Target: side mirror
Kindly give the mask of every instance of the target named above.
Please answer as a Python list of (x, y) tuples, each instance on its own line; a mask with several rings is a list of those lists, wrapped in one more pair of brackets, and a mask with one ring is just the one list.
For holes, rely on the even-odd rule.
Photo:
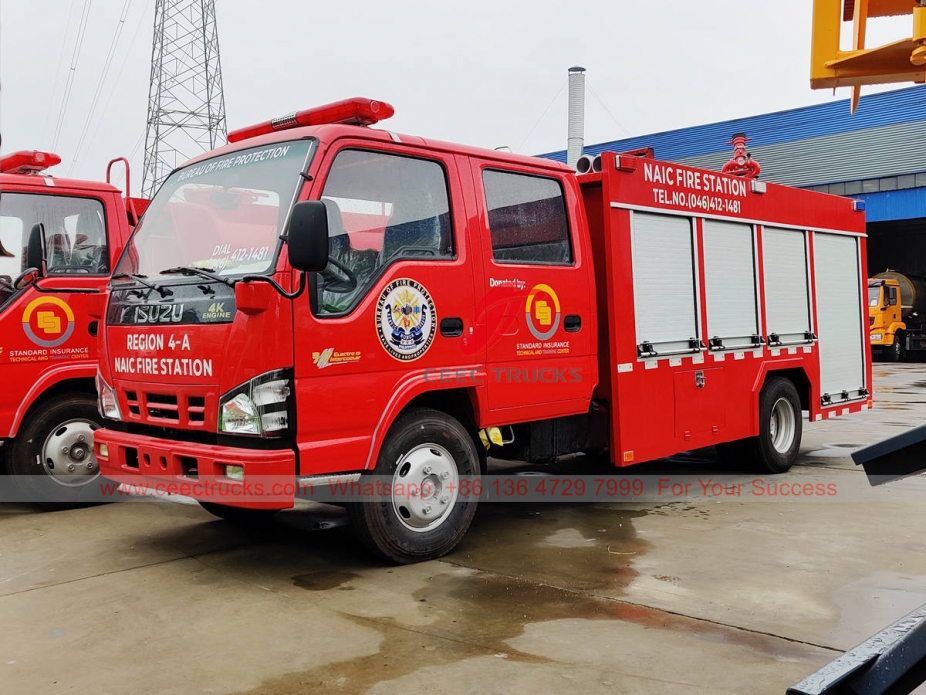
[(292, 211), (287, 232), (288, 253), (291, 266), (297, 270), (309, 272), (320, 272), (328, 266), (328, 219), (326, 206), (323, 201), (304, 201), (296, 204)]
[(25, 264), (28, 269), (34, 269), (40, 278), (44, 275), (45, 263), (45, 230), (43, 224), (37, 223), (31, 229), (27, 243)]
[(23, 290), (35, 284), (41, 276), (39, 272), (36, 268), (30, 267), (19, 276), (12, 284), (17, 291)]

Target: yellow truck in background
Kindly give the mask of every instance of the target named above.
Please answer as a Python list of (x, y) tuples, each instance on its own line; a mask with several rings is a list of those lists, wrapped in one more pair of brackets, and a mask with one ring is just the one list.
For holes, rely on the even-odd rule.
[(926, 279), (887, 270), (868, 280), (868, 293), (870, 340), (873, 357), (888, 361), (897, 362), (903, 360), (911, 353), (926, 349)]

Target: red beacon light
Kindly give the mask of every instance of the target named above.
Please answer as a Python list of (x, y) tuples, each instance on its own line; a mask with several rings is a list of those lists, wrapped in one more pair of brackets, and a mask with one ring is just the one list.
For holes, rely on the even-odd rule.
[(36, 151), (19, 151), (0, 158), (0, 173), (32, 174), (40, 172), (61, 163), (61, 157), (55, 154)]
[(228, 142), (233, 143), (271, 133), (301, 127), (336, 123), (351, 125), (369, 126), (394, 115), (394, 109), (389, 103), (358, 97), (337, 102), (302, 111), (255, 125), (233, 131), (228, 134)]

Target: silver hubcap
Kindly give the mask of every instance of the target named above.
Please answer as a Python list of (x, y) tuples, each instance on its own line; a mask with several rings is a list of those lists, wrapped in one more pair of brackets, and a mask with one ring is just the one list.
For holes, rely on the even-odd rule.
[(770, 422), (770, 439), (775, 450), (783, 454), (788, 452), (792, 445), (795, 437), (796, 421), (794, 412), (789, 401), (784, 398), (779, 398), (772, 407)]
[(77, 487), (89, 483), (100, 474), (93, 448), (93, 433), (98, 427), (96, 423), (82, 419), (75, 419), (64, 422), (49, 434), (44, 443), (41, 454), (41, 462), (47, 475), (58, 483), (70, 487)]
[(425, 444), (417, 446), (399, 460), (393, 480), (392, 502), (399, 521), (407, 528), (416, 532), (430, 531), (440, 526), (446, 519), (454, 507), (459, 492), (459, 474), (454, 458), (443, 448), (433, 444)]

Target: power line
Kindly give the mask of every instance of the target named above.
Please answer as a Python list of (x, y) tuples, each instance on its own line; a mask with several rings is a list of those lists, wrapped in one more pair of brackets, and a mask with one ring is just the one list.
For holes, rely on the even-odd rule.
[(69, 171), (69, 177), (77, 162), (84, 142), (88, 133), (104, 84), (109, 72), (119, 39), (121, 35), (132, 0), (125, 0), (121, 15), (117, 24), (98, 84), (85, 122), (75, 150)]
[[(118, 87), (121, 82), (122, 75), (127, 64), (131, 51), (131, 47), (124, 57), (114, 82), (110, 90), (101, 113), (107, 114), (112, 98), (116, 92)], [(139, 20), (132, 38), (129, 43), (130, 47), (135, 45), (138, 36), (154, 0), (148, 0), (143, 11), (140, 16)], [(93, 129), (93, 133), (90, 138), (88, 146), (92, 146), (95, 143), (100, 131), (103, 122), (100, 118)]]
[(546, 116), (559, 97), (568, 82), (568, 78), (561, 86), (554, 97), (538, 119), (527, 135), (518, 147), (518, 151), (520, 152), (540, 123)]
[(614, 116), (594, 89), (586, 77), (586, 82), (588, 89), (605, 111), (618, 126), (623, 131), (624, 135), (629, 136), (631, 135), (630, 131)]
[(81, 18), (81, 22), (78, 28), (78, 34), (77, 39), (72, 57), (70, 70), (66, 84), (65, 91), (53, 140), (52, 151), (56, 150), (62, 127), (63, 127), (74, 78), (88, 22), (92, 0), (85, 0), (84, 7)]
[[(67, 22), (65, 28), (65, 34), (61, 42), (61, 47), (57, 64), (56, 73), (52, 89), (48, 99), (48, 104), (53, 103), (60, 77), (61, 67), (64, 61), (64, 56), (67, 44), (67, 34), (70, 27), (74, 9), (76, 5), (76, 0), (71, 0), (70, 9), (69, 9)], [(45, 123), (43, 127), (43, 138), (47, 134), (50, 116), (52, 110), (50, 108), (46, 110), (46, 116)]]

